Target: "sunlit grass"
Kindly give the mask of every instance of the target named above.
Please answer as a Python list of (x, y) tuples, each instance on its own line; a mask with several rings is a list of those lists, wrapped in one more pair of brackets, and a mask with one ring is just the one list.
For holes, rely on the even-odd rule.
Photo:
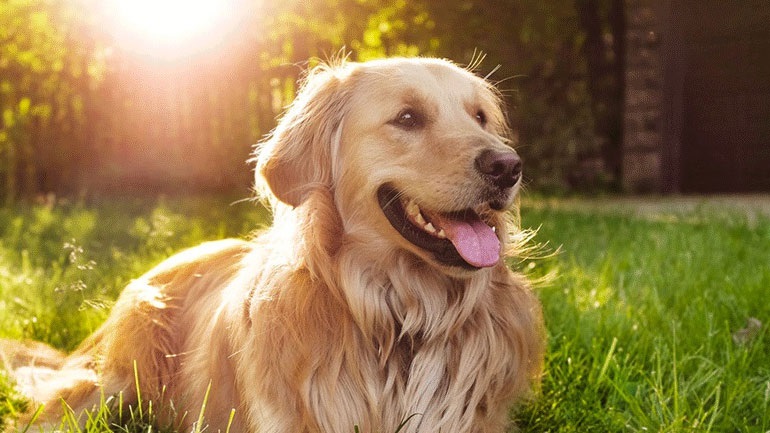
[(751, 316), (767, 323), (770, 315), (767, 291), (770, 287), (767, 248), (770, 243), (770, 221), (760, 216), (699, 209), (682, 214), (670, 212), (635, 216), (632, 208), (605, 213), (555, 209), (538, 203), (524, 214), (526, 225), (542, 225), (538, 238), (563, 247), (561, 255), (537, 263), (536, 272), (557, 271), (559, 278), (540, 291), (550, 336), (547, 366), (541, 398), (517, 416), (525, 431), (582, 432), (590, 431), (723, 432), (766, 432), (770, 427), (770, 365), (767, 361), (768, 333), (764, 329), (746, 345), (735, 345), (731, 334), (744, 327)]
[(52, 206), (26, 206), (0, 210), (0, 332), (1, 336), (17, 338), (24, 337), (48, 342), (59, 348), (72, 349), (105, 318), (113, 301), (128, 282), (176, 251), (208, 240), (232, 236), (244, 236), (268, 222), (267, 211), (253, 203), (223, 199), (192, 199), (168, 202), (164, 200), (149, 203), (136, 200), (107, 201), (91, 206), (72, 204)]
[[(696, 209), (684, 213), (624, 214), (623, 210), (599, 212), (560, 207), (539, 201), (526, 205), (523, 214), (525, 227), (540, 227), (536, 240), (562, 252), (550, 257), (514, 264), (536, 277), (555, 274), (559, 276), (537, 289), (543, 302), (549, 337), (546, 371), (540, 396), (520, 409), (514, 417), (525, 432), (765, 432), (770, 430), (770, 371), (767, 324), (770, 320), (768, 250), (770, 243), (770, 221), (760, 216)], [(234, 203), (231, 199), (205, 198), (149, 202), (125, 200), (82, 205), (33, 206), (0, 209), (0, 337), (33, 338), (70, 350), (105, 318), (113, 301), (125, 284), (175, 251), (210, 239), (244, 235), (268, 221), (267, 213), (253, 203)], [(159, 428), (137, 413), (116, 413), (104, 404), (85, 430), (146, 431)], [(6, 377), (0, 375), (0, 421), (8, 420), (25, 405), (13, 392)], [(732, 334), (745, 326), (751, 316), (766, 323), (746, 344), (735, 344)], [(74, 423), (64, 419), (62, 430), (78, 431)], [(115, 418), (124, 420), (119, 427), (111, 426)]]

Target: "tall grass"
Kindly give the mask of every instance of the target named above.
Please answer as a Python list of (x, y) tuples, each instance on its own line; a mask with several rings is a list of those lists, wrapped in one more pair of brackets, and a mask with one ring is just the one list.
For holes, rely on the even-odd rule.
[[(543, 251), (560, 251), (546, 258), (518, 261), (512, 264), (535, 278), (557, 275), (538, 287), (550, 336), (546, 370), (539, 396), (519, 409), (513, 417), (524, 432), (765, 432), (770, 430), (770, 364), (767, 325), (737, 344), (732, 336), (752, 317), (770, 323), (770, 221), (765, 218), (702, 210), (680, 214), (668, 213), (639, 216), (617, 212), (596, 213), (550, 206), (544, 201), (534, 201), (523, 208), (524, 226), (539, 228), (536, 240), (547, 244)], [(87, 204), (41, 205), (0, 209), (0, 337), (40, 339), (62, 349), (72, 349), (104, 320), (113, 301), (125, 284), (175, 251), (207, 240), (230, 236), (243, 236), (269, 221), (265, 210), (252, 203), (234, 203), (231, 199), (207, 198), (199, 199), (145, 201), (127, 200)], [(116, 414), (103, 407), (87, 430), (147, 431), (153, 427), (132, 414), (117, 416), (132, 421), (109, 427)], [(24, 406), (7, 379), (0, 374), (0, 424)], [(76, 425), (63, 419), (63, 430), (78, 430)]]

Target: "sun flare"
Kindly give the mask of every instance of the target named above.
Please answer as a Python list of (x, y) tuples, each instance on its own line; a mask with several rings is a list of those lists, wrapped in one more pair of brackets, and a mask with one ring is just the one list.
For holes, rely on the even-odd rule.
[(108, 16), (112, 17), (111, 30), (115, 36), (117, 44), (134, 52), (166, 58), (173, 58), (197, 53), (213, 47), (227, 34), (228, 20), (234, 15), (232, 3), (226, 0), (109, 0)]

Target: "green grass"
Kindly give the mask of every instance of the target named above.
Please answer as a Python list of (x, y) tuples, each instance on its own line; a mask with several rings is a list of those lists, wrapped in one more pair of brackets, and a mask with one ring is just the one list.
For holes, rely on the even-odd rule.
[[(549, 334), (549, 349), (541, 394), (513, 415), (524, 432), (766, 432), (770, 430), (770, 355), (767, 327), (770, 317), (770, 219), (699, 208), (682, 214), (670, 213), (635, 216), (618, 212), (589, 212), (536, 200), (528, 202), (523, 212), (525, 226), (539, 229), (536, 241), (547, 244), (542, 253), (560, 251), (550, 257), (513, 263), (533, 277), (547, 281), (538, 286)], [(204, 241), (229, 236), (244, 236), (267, 221), (266, 212), (252, 203), (236, 203), (226, 198), (146, 201), (135, 200), (107, 201), (86, 205), (31, 206), (0, 209), (0, 337), (40, 339), (62, 349), (72, 349), (106, 317), (112, 302), (125, 284), (173, 252)], [(0, 424), (10, 419), (25, 404), (0, 374)], [(732, 337), (753, 316), (766, 324), (746, 345), (737, 345)], [(133, 413), (122, 415), (120, 431), (148, 431), (149, 425)], [(113, 414), (105, 406), (86, 431), (105, 431)], [(71, 420), (63, 420), (63, 430), (76, 430)]]
[(765, 432), (770, 430), (770, 363), (767, 326), (750, 343), (740, 346), (733, 342), (732, 333), (746, 326), (747, 319), (753, 316), (767, 323), (770, 318), (770, 220), (701, 209), (685, 214), (652, 214), (646, 217), (561, 210), (537, 203), (524, 213), (524, 225), (540, 227), (537, 239), (562, 246), (562, 252), (553, 258), (523, 264), (536, 275), (555, 273), (559, 276), (540, 289), (550, 338), (541, 398), (523, 409), (517, 417), (524, 431), (543, 432), (691, 432)]
[(72, 349), (105, 318), (113, 301), (126, 284), (177, 250), (209, 240), (230, 236), (244, 236), (268, 222), (267, 212), (253, 203), (219, 198), (201, 198), (171, 201), (160, 199), (151, 203), (132, 199), (101, 202), (93, 205), (71, 204), (53, 206), (29, 206), (0, 210), (0, 337), (30, 338), (47, 342), (58, 348)]

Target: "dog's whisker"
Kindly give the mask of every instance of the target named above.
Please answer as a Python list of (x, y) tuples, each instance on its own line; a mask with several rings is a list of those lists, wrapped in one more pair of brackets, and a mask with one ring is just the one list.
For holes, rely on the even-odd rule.
[(489, 78), (497, 72), (502, 66), (501, 64), (498, 64), (488, 73), (483, 77), (485, 80), (489, 80)]

